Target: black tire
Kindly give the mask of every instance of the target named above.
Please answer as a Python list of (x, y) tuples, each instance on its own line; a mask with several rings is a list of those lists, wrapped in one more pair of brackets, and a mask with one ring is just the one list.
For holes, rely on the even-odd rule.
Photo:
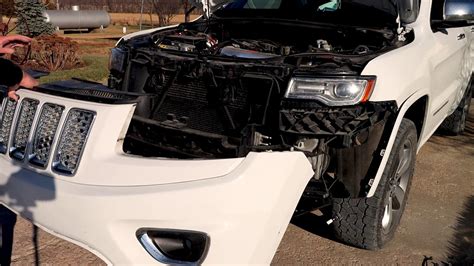
[(333, 214), (336, 218), (333, 225), (334, 231), (337, 238), (346, 243), (360, 248), (373, 250), (382, 248), (386, 243), (392, 239), (401, 219), (407, 200), (414, 171), (417, 143), (417, 131), (414, 123), (407, 119), (403, 119), (397, 134), (395, 142), (387, 164), (374, 196), (370, 198), (348, 199), (350, 198), (339, 198), (333, 199)]
[(472, 89), (468, 89), (465, 94), (460, 104), (453, 113), (444, 120), (440, 127), (441, 132), (447, 135), (451, 135), (456, 136), (462, 134), (465, 130), (471, 102), (472, 98)]

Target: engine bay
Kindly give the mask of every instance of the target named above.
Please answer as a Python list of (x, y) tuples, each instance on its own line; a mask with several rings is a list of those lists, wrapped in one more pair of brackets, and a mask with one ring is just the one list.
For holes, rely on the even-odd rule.
[(263, 60), (308, 54), (332, 54), (361, 56), (373, 54), (383, 50), (397, 45), (396, 35), (388, 29), (378, 31), (374, 30), (360, 29), (327, 28), (296, 24), (272, 23), (271, 21), (233, 22), (212, 22), (185, 24), (173, 29), (161, 31), (152, 35), (153, 47), (164, 51), (176, 51), (195, 54), (202, 56), (218, 56), (230, 58)]
[(376, 103), (364, 103), (335, 107), (310, 99), (291, 99), (285, 96), (294, 77), (329, 77), (359, 78), (368, 61), (409, 43), (413, 38), (412, 33), (401, 37), (394, 30), (318, 25), (292, 21), (252, 20), (219, 20), (213, 19), (188, 23), (143, 35), (121, 42), (112, 52), (112, 67), (108, 86), (118, 91), (144, 94), (146, 99), (138, 104), (123, 144), (123, 151), (132, 155), (185, 159), (212, 159), (245, 157), (251, 152), (292, 151), (304, 152), (315, 169), (315, 178), (321, 187), (316, 191), (327, 191), (326, 181), (342, 184), (342, 189), (336, 189), (344, 197), (349, 195), (357, 196), (365, 191), (371, 171), (381, 158), (373, 154), (380, 154), (385, 144), (384, 137), (386, 125), (391, 123), (396, 111), (394, 102)]
[[(117, 67), (112, 67), (109, 83), (110, 87), (127, 92), (146, 93), (150, 96), (147, 104), (140, 104), (129, 132), (129, 139), (146, 140), (144, 145), (152, 148), (145, 149), (135, 141), (126, 142), (127, 151), (142, 155), (187, 158), (218, 158), (241, 157), (254, 150), (287, 150), (298, 145), (298, 140), (301, 136), (313, 134), (330, 137), (335, 131), (327, 128), (319, 132), (303, 130), (304, 134), (282, 128), (293, 128), (288, 123), (296, 123), (298, 117), (289, 119), (288, 112), (308, 109), (320, 109), (327, 114), (328, 106), (311, 100), (295, 101), (283, 97), (293, 76), (358, 76), (370, 60), (407, 43), (390, 29), (371, 29), (322, 25), (291, 21), (218, 19), (187, 23), (139, 36), (123, 42), (113, 51), (112, 62), (117, 59)], [(184, 141), (177, 132), (202, 140)], [(157, 128), (148, 132), (140, 127), (152, 124)], [(354, 142), (346, 139), (341, 146), (349, 146)], [(358, 131), (354, 128), (345, 133), (354, 135)], [(375, 120), (381, 119), (376, 111)], [(159, 128), (166, 132), (157, 134)], [(141, 146), (136, 150), (133, 145)]]

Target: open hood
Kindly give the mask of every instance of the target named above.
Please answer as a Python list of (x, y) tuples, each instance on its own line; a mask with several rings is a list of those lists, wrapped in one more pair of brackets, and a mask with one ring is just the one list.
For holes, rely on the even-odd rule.
[(196, 7), (204, 9), (203, 10), (203, 14), (208, 18), (212, 13), (214, 11), (220, 7), (221, 6), (228, 2), (232, 2), (232, 0), (191, 0), (191, 4), (192, 2)]
[[(381, 11), (392, 17), (396, 21), (399, 16), (401, 24), (409, 24), (414, 22), (418, 16), (419, 8), (419, 0), (326, 0), (321, 2), (320, 8), (326, 8), (329, 10), (332, 8), (337, 8), (344, 5), (344, 2), (348, 2), (376, 9)], [(203, 9), (203, 13), (206, 18), (210, 17), (212, 13), (227, 3), (236, 2), (240, 2), (253, 6), (258, 6), (263, 0), (190, 0), (197, 7)], [(268, 0), (269, 4), (273, 5), (277, 2), (282, 2), (282, 0)], [(303, 2), (310, 2), (307, 0)], [(312, 0), (316, 2), (319, 0)]]

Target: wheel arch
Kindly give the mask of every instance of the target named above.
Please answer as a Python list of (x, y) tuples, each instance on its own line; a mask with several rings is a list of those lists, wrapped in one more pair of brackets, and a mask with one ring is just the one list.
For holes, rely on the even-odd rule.
[(417, 132), (418, 140), (422, 139), (425, 122), (427, 118), (427, 114), (429, 99), (428, 95), (425, 95), (420, 98), (410, 105), (403, 117), (404, 118), (411, 120), (415, 125), (417, 129)]

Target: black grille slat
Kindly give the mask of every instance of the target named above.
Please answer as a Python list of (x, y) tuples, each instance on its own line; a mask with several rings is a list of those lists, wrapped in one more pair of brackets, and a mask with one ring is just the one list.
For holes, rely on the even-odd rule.
[(59, 124), (65, 107), (49, 103), (44, 105), (42, 109), (39, 117), (37, 127), (33, 139), (31, 152), (29, 156), (29, 162), (34, 165), (43, 168), (47, 166), (52, 150), (52, 145), (58, 129)]
[(10, 149), (10, 156), (17, 160), (23, 160), (25, 157), (30, 134), (32, 128), (38, 105), (39, 105), (39, 101), (31, 99), (24, 99), (21, 104), (19, 113), (13, 136), (12, 145)]
[(135, 103), (139, 102), (141, 97), (146, 96), (145, 94), (137, 93), (124, 92), (113, 90), (101, 84), (93, 82), (74, 79), (72, 80), (67, 80), (44, 84), (39, 85), (35, 90), (40, 92), (63, 97), (94, 102), (112, 104), (122, 104)]

